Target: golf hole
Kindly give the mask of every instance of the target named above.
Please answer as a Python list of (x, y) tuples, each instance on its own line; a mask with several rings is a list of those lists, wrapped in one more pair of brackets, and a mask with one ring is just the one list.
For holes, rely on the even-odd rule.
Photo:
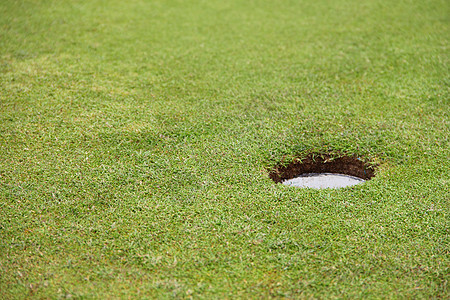
[(269, 174), (270, 177), (274, 182), (296, 187), (321, 189), (328, 188), (341, 188), (360, 184), (374, 177), (374, 167), (369, 165), (362, 160), (356, 157), (347, 156), (335, 158), (327, 155), (310, 155), (305, 158), (295, 160), (291, 163), (287, 165), (280, 165), (274, 168)]

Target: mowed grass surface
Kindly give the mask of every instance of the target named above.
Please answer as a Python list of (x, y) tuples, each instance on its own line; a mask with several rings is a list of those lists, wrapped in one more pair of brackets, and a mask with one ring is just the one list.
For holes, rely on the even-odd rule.
[[(190, 298), (445, 298), (449, 296), (449, 72), (449, 1), (346, 1), (233, 0), (227, 1), (136, 0), (124, 1), (5, 1), (0, 1), (0, 298)], [(276, 185), (268, 177), (268, 170), (277, 164), (312, 152), (357, 155), (380, 165), (374, 179), (362, 185), (338, 190), (309, 190)]]

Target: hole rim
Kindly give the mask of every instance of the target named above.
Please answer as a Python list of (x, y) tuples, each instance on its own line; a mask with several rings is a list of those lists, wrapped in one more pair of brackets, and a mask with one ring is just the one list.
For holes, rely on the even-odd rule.
[(276, 183), (281, 183), (286, 180), (292, 179), (308, 173), (327, 173), (347, 175), (356, 177), (367, 181), (373, 178), (376, 170), (379, 165), (363, 158), (357, 155), (350, 155), (346, 154), (340, 155), (325, 154), (319, 153), (311, 153), (305, 156), (295, 158), (288, 164), (283, 163), (283, 160), (269, 171), (269, 178)]

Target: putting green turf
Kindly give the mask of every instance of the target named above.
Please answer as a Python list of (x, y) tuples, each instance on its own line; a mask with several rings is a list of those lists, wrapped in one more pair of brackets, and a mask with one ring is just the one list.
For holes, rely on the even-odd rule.
[[(204, 1), (158, 0), (101, 1), (1, 0), (0, 13), (0, 298), (256, 298), (446, 298), (449, 294), (449, 81), (449, 2), (444, 0), (356, 1), (256, 0)], [(362, 185), (338, 190), (299, 189), (272, 183), (267, 174), (276, 164), (311, 153), (330, 153), (335, 156), (356, 155), (379, 166), (376, 177)]]

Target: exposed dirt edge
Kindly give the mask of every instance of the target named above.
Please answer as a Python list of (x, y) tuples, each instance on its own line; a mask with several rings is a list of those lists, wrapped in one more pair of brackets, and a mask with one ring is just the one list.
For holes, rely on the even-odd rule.
[(269, 176), (274, 182), (279, 183), (285, 180), (294, 178), (302, 174), (311, 173), (336, 173), (354, 176), (360, 178), (367, 180), (372, 178), (374, 175), (375, 167), (369, 165), (357, 157), (347, 156), (334, 158), (330, 155), (316, 154), (311, 154), (302, 159), (297, 159), (288, 165), (286, 166), (281, 165), (277, 166), (272, 170), (270, 171)]

